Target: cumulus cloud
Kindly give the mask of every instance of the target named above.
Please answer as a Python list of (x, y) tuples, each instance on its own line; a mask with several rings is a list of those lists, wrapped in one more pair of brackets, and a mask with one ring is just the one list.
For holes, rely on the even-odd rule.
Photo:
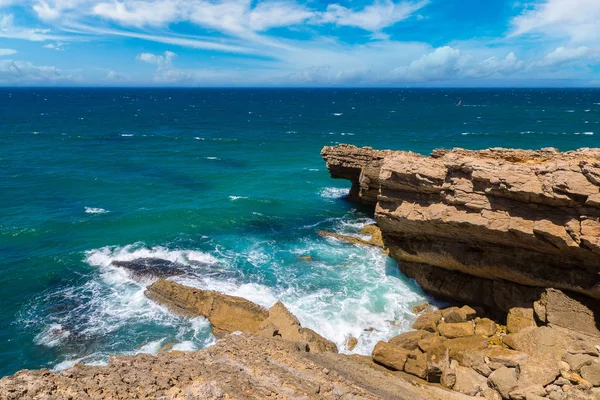
[(457, 76), (464, 67), (468, 61), (468, 57), (462, 54), (460, 50), (449, 46), (443, 46), (413, 61), (407, 67), (399, 67), (393, 70), (392, 74), (400, 78), (410, 80), (428, 80), (443, 79), (452, 76)]
[(49, 43), (41, 47), (48, 49), (50, 49), (58, 51), (63, 51), (65, 50), (65, 46), (69, 44), (68, 43), (60, 42), (57, 42), (53, 43)]
[(596, 0), (546, 0), (531, 9), (526, 10), (512, 20), (513, 30), (511, 34), (514, 36), (532, 33), (540, 33), (556, 37), (564, 37), (576, 42), (597, 41), (600, 34), (600, 1)]
[(466, 71), (464, 75), (478, 78), (485, 78), (495, 76), (504, 76), (512, 74), (525, 68), (525, 62), (521, 60), (511, 51), (505, 58), (499, 58), (495, 56), (490, 57), (478, 63), (474, 66)]
[(576, 48), (571, 48), (559, 47), (553, 51), (545, 55), (542, 59), (535, 63), (536, 66), (546, 67), (559, 66), (571, 62), (588, 58), (592, 55), (591, 49), (585, 46), (581, 46)]
[(151, 53), (141, 53), (137, 55), (136, 59), (147, 63), (156, 65), (160, 68), (169, 68), (172, 64), (173, 59), (176, 57), (176, 53), (169, 51), (165, 51), (163, 55), (158, 55)]

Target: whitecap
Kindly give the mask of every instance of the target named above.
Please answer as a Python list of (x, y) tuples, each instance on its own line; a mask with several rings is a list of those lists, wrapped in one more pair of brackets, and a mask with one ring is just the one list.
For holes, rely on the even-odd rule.
[(332, 115), (337, 116), (341, 116), (344, 114), (342, 113), (334, 113)]
[(208, 157), (204, 157), (205, 159), (210, 160), (220, 160), (220, 158), (212, 156)]
[(233, 201), (241, 199), (246, 199), (249, 197), (241, 196), (229, 196), (229, 199)]
[(102, 208), (86, 207), (85, 208), (85, 212), (91, 214), (102, 214), (110, 212)]
[(133, 134), (122, 134), (119, 136), (126, 137), (132, 137), (135, 135)]
[(70, 336), (71, 332), (63, 327), (61, 324), (53, 323), (46, 327), (42, 332), (35, 336), (34, 340), (36, 344), (45, 346), (46, 347), (55, 347), (59, 345), (66, 339)]
[(328, 187), (327, 188), (323, 188), (319, 193), (321, 197), (329, 199), (335, 199), (342, 198), (348, 195), (350, 190), (346, 188)]
[(198, 137), (194, 137), (195, 141), (196, 140), (204, 141), (205, 139), (206, 138)]
[(594, 132), (585, 132), (582, 134), (587, 135), (594, 135)]

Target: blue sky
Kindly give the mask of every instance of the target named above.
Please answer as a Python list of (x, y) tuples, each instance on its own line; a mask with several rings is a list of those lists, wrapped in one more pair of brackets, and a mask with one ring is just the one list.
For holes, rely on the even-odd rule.
[(0, 0), (0, 85), (165, 86), (585, 86), (600, 87), (600, 0), (541, 0), (529, 2), (490, 0), (366, 0), (342, 0), (335, 2), (311, 0)]

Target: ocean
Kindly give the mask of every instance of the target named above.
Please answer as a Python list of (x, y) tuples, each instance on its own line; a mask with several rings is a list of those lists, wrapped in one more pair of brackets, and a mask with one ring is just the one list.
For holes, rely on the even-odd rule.
[(349, 336), (360, 339), (354, 353), (369, 355), (375, 343), (408, 329), (414, 319), (411, 307), (430, 299), (413, 283), (400, 274), (394, 262), (375, 249), (355, 247), (317, 236), (318, 229), (353, 235), (374, 219), (370, 211), (345, 201), (350, 182), (331, 179), (319, 154), (323, 146), (342, 143), (427, 153), (435, 148), (554, 147), (564, 150), (600, 146), (600, 90), (586, 89), (114, 89), (2, 88), (0, 98), (0, 377), (24, 368), (64, 369), (77, 363), (103, 364), (114, 354), (155, 353), (168, 342), (181, 350), (196, 350), (215, 342), (205, 319), (184, 319), (144, 298), (145, 282), (137, 282), (111, 262), (145, 258), (159, 258), (181, 263), (189, 274), (173, 278), (185, 284), (244, 297), (268, 307), (279, 299), (307, 326), (337, 343), (341, 350)]

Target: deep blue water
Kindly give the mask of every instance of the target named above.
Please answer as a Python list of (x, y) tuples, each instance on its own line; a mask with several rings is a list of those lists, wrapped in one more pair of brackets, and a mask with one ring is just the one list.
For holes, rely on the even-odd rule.
[(319, 153), (324, 145), (346, 143), (427, 153), (438, 147), (488, 148), (497, 146), (526, 148), (557, 147), (562, 150), (600, 146), (600, 90), (574, 89), (524, 89), (518, 90), (460, 89), (238, 89), (0, 89), (0, 377), (23, 368), (64, 368), (76, 362), (101, 363), (111, 354), (157, 351), (165, 343), (176, 343), (179, 349), (198, 349), (213, 342), (208, 324), (202, 319), (188, 320), (174, 316), (143, 297), (144, 284), (131, 279), (124, 271), (109, 264), (113, 261), (155, 256), (184, 264), (192, 276), (176, 278), (184, 283), (243, 296), (268, 306), (279, 298), (307, 325), (342, 346), (349, 334), (360, 338), (356, 352), (368, 354), (376, 341), (408, 328), (413, 318), (410, 307), (425, 298), (417, 287), (399, 274), (393, 262), (374, 250), (352, 247), (316, 236), (319, 229), (355, 234), (372, 216), (341, 199), (349, 183), (330, 179)]

